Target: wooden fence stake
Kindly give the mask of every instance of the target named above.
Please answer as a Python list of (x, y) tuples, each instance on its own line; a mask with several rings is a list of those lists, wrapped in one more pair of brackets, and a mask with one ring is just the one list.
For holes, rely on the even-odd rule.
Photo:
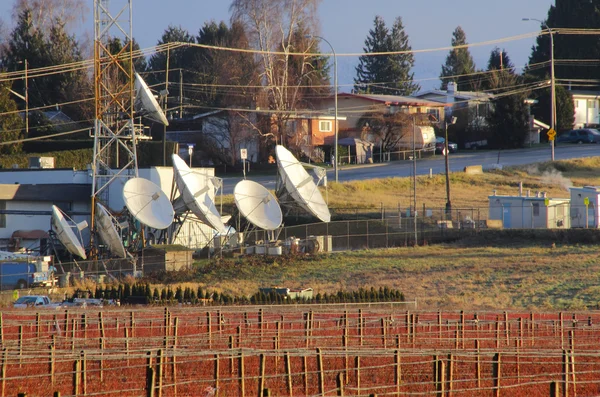
[(577, 397), (577, 385), (576, 381), (575, 362), (575, 356), (573, 351), (570, 351), (569, 353), (571, 364), (571, 370), (573, 386), (573, 395)]
[(41, 330), (41, 315), (38, 311), (36, 314), (36, 337), (39, 338), (40, 338)]
[(337, 396), (344, 396), (344, 375), (341, 371), (336, 378), (337, 394)]
[[(260, 365), (259, 386), (259, 391), (260, 391), (264, 390), (265, 386), (265, 373), (266, 361), (264, 353), (259, 355), (260, 361)], [(259, 397), (260, 397), (260, 393), (259, 392)]]
[(355, 358), (356, 378), (356, 382), (357, 394), (360, 395), (361, 393), (361, 375), (360, 377), (361, 365), (360, 356), (357, 355)]
[(85, 352), (82, 350), (80, 354), (81, 359), (80, 360), (80, 371), (81, 375), (80, 376), (81, 382), (83, 389), (82, 391), (83, 395), (87, 395), (87, 380), (86, 373), (87, 369), (86, 356)]
[(358, 314), (358, 326), (359, 340), (360, 346), (363, 346), (363, 339), (364, 331), (363, 327), (364, 325), (363, 314), (362, 309), (359, 309)]
[(499, 397), (500, 395), (501, 372), (501, 357), (500, 353), (496, 353), (494, 356), (493, 361), (493, 367), (494, 393), (495, 397)]
[(80, 371), (80, 364), (79, 360), (75, 360), (74, 362), (73, 373), (73, 387), (74, 395), (78, 395), (79, 394), (80, 386), (80, 377), (79, 379)]
[(219, 364), (219, 354), (215, 354), (215, 365), (214, 372), (215, 384), (215, 388), (218, 389), (219, 387), (219, 371), (220, 373)]
[(155, 373), (154, 369), (150, 366), (147, 366), (146, 371), (146, 397), (154, 397)]
[(401, 360), (400, 351), (396, 349), (395, 354), (395, 364), (396, 368), (395, 375), (395, 380), (397, 392), (398, 396), (400, 394), (401, 376)]
[(22, 361), (23, 345), (23, 326), (21, 325), (19, 325), (18, 343), (19, 353), (19, 360), (20, 366)]
[(552, 381), (550, 384), (550, 397), (559, 397), (559, 389), (560, 391), (559, 383), (556, 381)]
[(4, 336), (3, 321), (2, 314), (0, 311), (0, 345), (3, 345), (4, 343)]
[(308, 357), (305, 355), (303, 355), (303, 369), (304, 387), (304, 391), (305, 395), (308, 395), (309, 393), (308, 371)]
[(244, 375), (245, 371), (244, 366), (244, 355), (242, 350), (240, 353), (239, 359), (240, 385), (240, 394), (241, 396), (245, 396), (245, 382)]
[(448, 384), (447, 397), (452, 397), (453, 387), (453, 377), (454, 363), (453, 354), (448, 354), (447, 373), (447, 380)]
[(158, 351), (157, 362), (157, 371), (156, 375), (157, 383), (157, 396), (160, 397), (162, 396), (163, 373), (164, 354), (163, 349), (159, 349)]
[(479, 340), (475, 340), (476, 360), (476, 367), (477, 387), (481, 389), (481, 363), (480, 348), (480, 344)]
[(284, 354), (285, 362), (285, 366), (287, 382), (287, 388), (289, 397), (293, 397), (293, 392), (292, 373), (291, 364), (289, 352), (285, 352)]
[(322, 397), (323, 396), (325, 392), (324, 383), (324, 371), (322, 355), (321, 350), (320, 348), (317, 348), (317, 363), (318, 367), (319, 385), (319, 393)]
[(438, 380), (437, 385), (438, 396), (443, 397), (445, 394), (445, 382), (446, 384), (445, 375), (446, 370), (445, 368), (445, 364), (444, 360), (440, 359), (439, 358), (437, 368), (438, 372), (437, 376)]
[(54, 351), (55, 353), (55, 348), (54, 344), (50, 344), (49, 346), (50, 352), (50, 370), (51, 384), (54, 385), (55, 383), (55, 356)]
[(5, 397), (5, 388), (6, 378), (7, 368), (8, 362), (7, 364), (8, 356), (8, 351), (6, 347), (4, 347), (3, 350), (2, 366), (1, 371), (2, 380), (1, 387), (1, 397)]
[(566, 350), (563, 350), (563, 382), (564, 386), (563, 391), (563, 395), (564, 397), (568, 397), (569, 383), (569, 359), (568, 354)]

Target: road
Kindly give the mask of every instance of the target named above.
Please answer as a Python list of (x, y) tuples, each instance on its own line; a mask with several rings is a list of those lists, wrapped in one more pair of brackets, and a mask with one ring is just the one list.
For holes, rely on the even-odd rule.
[[(466, 166), (477, 165), (482, 165), (484, 169), (502, 165), (503, 167), (536, 163), (550, 161), (551, 157), (550, 145), (541, 147), (494, 151), (466, 151), (450, 155), (449, 164), (451, 172), (463, 171)], [(353, 166), (339, 167), (339, 182), (369, 179), (393, 177), (407, 177), (412, 175), (413, 165), (411, 160)], [(573, 145), (556, 145), (555, 150), (555, 160), (561, 160), (585, 157), (600, 156), (600, 145)], [(439, 155), (429, 158), (417, 160), (417, 175), (427, 175), (430, 171), (434, 174), (440, 174), (445, 172), (445, 164), (444, 157)], [(254, 176), (250, 173), (246, 178), (261, 184), (271, 190), (275, 189), (275, 175), (262, 175)], [(243, 178), (224, 178), (223, 194), (232, 194), (235, 184)], [(328, 169), (327, 174), (329, 182), (334, 180), (334, 169)]]

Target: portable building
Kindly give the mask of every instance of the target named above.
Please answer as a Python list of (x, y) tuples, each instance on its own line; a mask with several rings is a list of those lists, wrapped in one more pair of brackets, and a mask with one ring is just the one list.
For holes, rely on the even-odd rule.
[(545, 193), (537, 193), (533, 195), (528, 194), (525, 196), (505, 196), (497, 195), (495, 193), (489, 197), (489, 214), (488, 218), (491, 220), (501, 220), (503, 228), (547, 228), (552, 229), (559, 228), (561, 229), (570, 228), (570, 198), (548, 198)]
[(600, 219), (598, 211), (600, 200), (600, 187), (596, 186), (586, 186), (582, 187), (570, 187), (571, 197), (571, 227), (576, 228), (600, 228)]

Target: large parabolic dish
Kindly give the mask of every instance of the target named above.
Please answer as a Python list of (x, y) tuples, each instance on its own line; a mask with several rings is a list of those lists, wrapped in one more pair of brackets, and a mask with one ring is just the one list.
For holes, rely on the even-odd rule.
[(186, 206), (189, 210), (197, 216), (200, 221), (212, 227), (220, 233), (226, 233), (226, 228), (211, 196), (209, 192), (214, 191), (214, 186), (210, 178), (202, 178), (191, 170), (185, 162), (176, 154), (172, 154), (174, 172), (176, 180), (177, 187)]
[(69, 252), (80, 257), (85, 260), (87, 257), (83, 245), (74, 233), (70, 224), (67, 218), (59, 208), (54, 205), (52, 207), (52, 225), (59, 240)]
[(324, 222), (330, 222), (331, 216), (328, 207), (313, 179), (291, 152), (281, 145), (277, 145), (275, 149), (278, 167), (279, 176), (287, 192), (296, 203), (302, 208), (319, 219)]
[(170, 125), (166, 117), (156, 99), (145, 82), (138, 73), (135, 73), (135, 93), (136, 91), (134, 106), (135, 110), (142, 116), (167, 126)]
[(98, 225), (97, 230), (102, 240), (112, 254), (121, 258), (126, 258), (126, 252), (122, 241), (113, 221), (113, 217), (109, 213), (104, 206), (99, 203), (96, 203), (96, 214), (95, 214)]
[(173, 206), (161, 188), (149, 180), (141, 178), (133, 178), (128, 180), (123, 189), (123, 198), (126, 206), (132, 215), (143, 224), (156, 229), (165, 229), (170, 226), (173, 221), (174, 215)]
[(282, 224), (282, 211), (276, 198), (263, 186), (255, 182), (247, 180), (243, 180), (236, 184), (234, 191), (234, 197), (235, 203), (241, 214), (250, 222), (261, 229), (268, 230), (275, 230)]

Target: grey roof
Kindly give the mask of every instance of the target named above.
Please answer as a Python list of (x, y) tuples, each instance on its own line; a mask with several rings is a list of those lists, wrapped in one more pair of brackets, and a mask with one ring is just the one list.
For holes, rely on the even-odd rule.
[(439, 107), (443, 106), (439, 102), (426, 100), (412, 96), (383, 95), (369, 94), (356, 94), (342, 93), (337, 96), (340, 97), (350, 97), (363, 98), (375, 102), (379, 102), (393, 105), (418, 106)]
[(70, 202), (75, 201), (83, 201), (90, 200), (91, 194), (91, 184), (0, 184), (0, 200), (36, 201), (55, 202), (66, 201)]
[(420, 98), (424, 97), (428, 95), (434, 95), (440, 97), (439, 99), (429, 98), (433, 101), (445, 102), (445, 98), (449, 96), (454, 96), (454, 98), (465, 100), (482, 100), (486, 101), (492, 99), (494, 95), (486, 92), (472, 91), (455, 91), (453, 94), (443, 90), (430, 90), (418, 93), (414, 96)]

